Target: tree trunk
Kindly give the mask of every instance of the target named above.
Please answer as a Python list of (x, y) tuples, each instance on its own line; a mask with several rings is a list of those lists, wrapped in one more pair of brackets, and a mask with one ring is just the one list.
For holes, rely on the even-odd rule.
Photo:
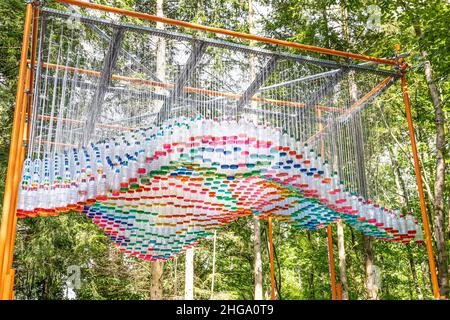
[[(156, 261), (152, 262), (151, 269), (152, 278), (151, 283), (151, 299), (158, 300), (162, 299), (163, 295), (162, 283), (163, 279), (163, 261)], [(166, 43), (163, 37), (159, 37), (156, 46), (156, 75), (161, 81), (165, 82), (165, 57)], [(164, 18), (163, 5), (163, 0), (157, 0), (156, 7), (156, 15)], [(156, 28), (160, 29), (164, 29), (164, 24), (157, 22)], [(162, 108), (162, 101), (157, 107)]]
[[(384, 289), (385, 293), (385, 295), (389, 300), (390, 293), (389, 288), (389, 284), (387, 285), (382, 286), (382, 289)], [(384, 264), (384, 256), (381, 253), (380, 259), (383, 266)], [(384, 290), (380, 290), (382, 291)]]
[[(262, 275), (262, 269), (261, 246), (261, 239), (260, 222), (258, 217), (254, 216), (253, 219), (253, 238), (254, 260), (254, 300), (263, 300)], [(255, 33), (254, 26), (253, 0), (248, 0), (248, 17), (247, 21), (250, 35)], [(250, 55), (249, 65), (250, 69), (250, 77), (253, 78), (256, 76), (255, 55)], [(251, 104), (251, 108), (256, 108), (257, 104), (253, 101)]]
[[(364, 163), (364, 156), (363, 133), (361, 123), (361, 117), (358, 113), (353, 118), (353, 124), (354, 136), (356, 147), (356, 166), (358, 170), (358, 183), (359, 191), (367, 200), (368, 194)], [(376, 283), (375, 275), (374, 256), (372, 240), (370, 237), (362, 236), (365, 260), (366, 278), (366, 291), (369, 299), (378, 299), (378, 287)], [(343, 38), (350, 47), (351, 42), (349, 26), (348, 11), (342, 0), (340, 3), (342, 20), (342, 32)], [(357, 86), (354, 77), (354, 72), (349, 72), (348, 76), (349, 82), (349, 92), (351, 101), (353, 102), (357, 101)]]
[(210, 299), (213, 299), (214, 295), (215, 276), (216, 264), (216, 248), (217, 234), (216, 230), (214, 230), (213, 243), (213, 256), (212, 267), (211, 286), (211, 290)]
[(346, 254), (345, 249), (344, 232), (342, 220), (338, 220), (336, 224), (337, 226), (338, 249), (339, 262), (340, 282), (342, 286), (342, 298), (343, 300), (347, 300), (349, 299), (348, 290), (348, 283), (346, 273)]
[(431, 282), (430, 278), (430, 274), (427, 269), (427, 265), (425, 261), (421, 263), (420, 268), (421, 266), (422, 279), (426, 293), (431, 291), (430, 282)]
[(163, 268), (163, 262), (161, 261), (154, 261), (153, 263), (152, 261), (151, 276), (151, 287), (150, 296), (152, 300), (161, 300), (163, 296), (162, 282)]
[(260, 225), (259, 218), (255, 216), (253, 219), (254, 225), (253, 236), (254, 260), (254, 300), (263, 300), (262, 275), (262, 269), (261, 246), (261, 240)]
[[(425, 61), (424, 66), (425, 77), (435, 111), (436, 141), (436, 165), (434, 191), (434, 226), (438, 259), (438, 272), (439, 286), (441, 290), (441, 295), (447, 295), (449, 289), (448, 266), (448, 252), (446, 240), (445, 222), (444, 201), (445, 171), (445, 140), (444, 115), (443, 110), (436, 85), (433, 78), (433, 73), (431, 64), (428, 58), (428, 53), (426, 49), (421, 50), (422, 57)], [(414, 27), (416, 35), (420, 40), (423, 31), (417, 23)]]
[[(448, 281), (448, 251), (446, 243), (445, 223), (444, 200), (445, 172), (445, 142), (444, 119), (443, 110), (440, 103), (437, 89), (432, 78), (432, 71), (430, 62), (426, 60), (425, 67), (425, 74), (435, 110), (436, 138), (436, 169), (434, 189), (434, 203), (433, 203), (435, 218), (434, 224), (437, 250), (438, 256), (438, 268), (439, 284), (443, 295), (448, 295), (449, 284)], [(423, 58), (426, 59), (427, 55), (426, 51), (422, 51)]]
[(194, 268), (194, 247), (187, 249), (185, 255), (185, 300), (193, 300), (194, 298), (193, 290)]
[[(365, 164), (364, 155), (363, 134), (361, 122), (361, 115), (356, 113), (353, 119), (353, 124), (354, 136), (356, 147), (356, 166), (358, 170), (358, 187), (360, 194), (362, 194), (365, 199), (368, 199), (368, 190), (367, 186)], [(370, 237), (362, 236), (362, 239), (365, 259), (366, 281), (366, 290), (368, 299), (374, 300), (378, 299), (378, 285), (376, 279), (376, 271), (374, 263), (374, 258), (373, 241)], [(356, 101), (357, 95), (357, 88), (352, 73), (349, 73), (350, 93), (353, 101)]]
[(411, 273), (413, 281), (416, 291), (417, 295), (420, 300), (422, 300), (422, 293), (418, 282), (417, 273), (416, 271), (414, 259), (412, 254), (411, 249), (409, 246), (409, 244), (407, 244), (407, 249), (406, 247), (408, 259), (410, 265)]
[[(315, 280), (315, 274), (314, 269), (315, 271), (314, 260), (311, 264), (310, 269), (311, 270), (309, 275), (308, 284), (309, 298), (311, 299), (315, 299), (315, 288), (314, 284)], [(315, 247), (311, 238), (311, 233), (308, 232), (307, 234), (307, 238), (312, 252), (316, 251), (315, 250)]]
[(178, 256), (175, 256), (174, 259), (174, 300), (178, 300)]
[[(347, 267), (347, 258), (345, 248), (345, 241), (343, 225), (342, 220), (338, 220), (336, 224), (337, 226), (337, 240), (338, 246), (339, 268), (340, 280), (342, 292), (342, 300), (349, 300), (349, 293), (348, 282), (346, 273)], [(336, 160), (332, 162), (335, 164), (334, 171), (338, 172), (340, 176), (342, 176), (340, 171), (341, 165), (341, 156), (339, 153), (339, 149), (335, 148), (336, 151), (334, 155), (335, 159)], [(356, 245), (355, 244), (355, 238), (353, 230), (349, 230), (351, 231), (351, 236), (352, 246)]]
[(378, 300), (378, 286), (377, 275), (375, 266), (374, 261), (373, 246), (372, 239), (366, 236), (362, 236), (363, 243), (365, 254), (365, 258), (366, 280), (366, 288), (367, 298), (371, 300)]

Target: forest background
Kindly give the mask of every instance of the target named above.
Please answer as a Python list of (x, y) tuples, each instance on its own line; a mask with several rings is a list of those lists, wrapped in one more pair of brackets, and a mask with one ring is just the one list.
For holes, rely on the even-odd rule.
[[(382, 1), (346, 0), (180, 0), (96, 0), (95, 2), (207, 25), (267, 36), (291, 41), (381, 57), (393, 57), (395, 44), (400, 43), (402, 52), (410, 52), (407, 62), (412, 66), (408, 79), (426, 199), (440, 286), (444, 295), (449, 287), (450, 187), (449, 153), (450, 71), (450, 0), (388, 0)], [(213, 238), (203, 241), (194, 251), (194, 262), (186, 264), (184, 255), (158, 265), (127, 257), (117, 251), (99, 229), (86, 218), (75, 214), (47, 219), (30, 219), (22, 221), (18, 225), (14, 265), (16, 269), (15, 298), (20, 299), (179, 299), (185, 298), (185, 278), (193, 280), (193, 298), (198, 299), (270, 299), (270, 286), (267, 223), (263, 221), (241, 220), (216, 233), (215, 261), (213, 262)], [(413, 244), (408, 246), (370, 241), (343, 224), (333, 226), (337, 281), (341, 284), (344, 299), (429, 299), (432, 293), (425, 247)], [(292, 230), (281, 224), (275, 224), (274, 233), (276, 287), (278, 299), (331, 299), (326, 229), (314, 232)], [(403, 130), (405, 119), (399, 84), (387, 92), (380, 101), (388, 129), (379, 133), (393, 136), (396, 143), (384, 145), (379, 151), (390, 155), (389, 161), (378, 165), (380, 174), (370, 178), (386, 191), (380, 198), (388, 205), (410, 211), (420, 218), (420, 208), (408, 134)], [(25, 2), (21, 0), (1, 0), (0, 5), (0, 189), (3, 198), (22, 36)], [(67, 282), (75, 272), (79, 272), (79, 282)], [(48, 1), (49, 7), (62, 8), (58, 4)]]

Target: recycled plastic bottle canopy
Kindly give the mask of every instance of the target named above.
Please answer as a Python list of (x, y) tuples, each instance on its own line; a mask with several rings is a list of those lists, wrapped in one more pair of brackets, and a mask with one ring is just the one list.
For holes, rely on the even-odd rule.
[(17, 213), (20, 218), (54, 215), (75, 211), (83, 213), (104, 231), (120, 250), (145, 260), (166, 260), (194, 245), (217, 230), (239, 218), (255, 214), (264, 220), (271, 216), (298, 229), (315, 230), (325, 227), (339, 218), (347, 222), (359, 232), (386, 241), (422, 241), (420, 228), (415, 220), (407, 220), (359, 195), (342, 181), (335, 170), (329, 177), (323, 176), (329, 171), (327, 159), (322, 164), (315, 160), (315, 150), (306, 144), (303, 146), (286, 134), (280, 140), (280, 131), (264, 124), (256, 125), (245, 120), (233, 121), (222, 121), (196, 117), (180, 117), (163, 122), (162, 126), (143, 128), (130, 133), (102, 139), (86, 147), (69, 149), (52, 157), (43, 153), (43, 161), (25, 159)]

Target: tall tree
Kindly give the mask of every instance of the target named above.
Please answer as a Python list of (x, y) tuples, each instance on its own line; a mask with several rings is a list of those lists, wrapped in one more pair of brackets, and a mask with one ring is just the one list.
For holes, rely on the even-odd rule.
[(187, 249), (185, 253), (185, 300), (193, 300), (194, 298), (194, 247)]
[(339, 267), (340, 277), (340, 281), (342, 285), (342, 300), (348, 300), (349, 298), (348, 290), (349, 290), (348, 286), (346, 261), (345, 240), (344, 233), (344, 229), (342, 220), (338, 220), (336, 224), (337, 226), (338, 249)]
[(419, 41), (421, 57), (425, 60), (423, 65), (426, 81), (435, 111), (435, 116), (436, 136), (435, 140), (436, 148), (436, 161), (433, 209), (434, 207), (434, 230), (436, 241), (436, 245), (438, 253), (438, 269), (439, 283), (441, 290), (441, 295), (447, 295), (449, 288), (449, 273), (448, 269), (449, 265), (448, 258), (447, 238), (446, 234), (445, 225), (444, 194), (445, 180), (445, 163), (446, 151), (445, 130), (444, 126), (445, 120), (442, 105), (437, 87), (433, 75), (433, 71), (431, 63), (428, 57), (428, 50), (426, 44), (421, 43), (422, 33), (422, 28), (416, 20), (414, 26), (415, 33)]
[[(261, 230), (259, 218), (255, 214), (252, 219), (253, 219), (253, 240), (254, 262), (254, 300), (263, 300), (262, 273), (261, 243)], [(248, 0), (248, 17), (247, 21), (250, 35), (255, 33), (255, 31), (253, 1), (254, 0)], [(253, 79), (256, 75), (255, 56), (251, 54), (249, 63), (250, 69), (250, 77)], [(252, 107), (255, 108), (256, 107), (256, 103), (252, 101)]]
[(212, 266), (211, 285), (211, 290), (210, 299), (213, 299), (214, 295), (215, 278), (216, 272), (216, 250), (217, 234), (216, 230), (214, 230), (213, 241), (213, 251)]
[[(364, 156), (364, 147), (363, 134), (361, 122), (361, 116), (358, 112), (353, 118), (352, 124), (355, 133), (354, 137), (356, 145), (356, 165), (358, 169), (358, 188), (361, 194), (368, 200), (368, 192), (366, 178), (366, 171), (364, 167), (365, 163)], [(362, 239), (364, 252), (366, 272), (366, 290), (369, 300), (378, 299), (378, 287), (376, 283), (376, 270), (374, 260), (373, 240), (370, 237), (362, 235)], [(352, 43), (353, 41), (350, 35), (349, 22), (349, 14), (346, 1), (340, 1), (342, 34), (344, 41), (348, 47), (352, 47)], [(358, 89), (356, 84), (354, 72), (352, 71), (348, 73), (349, 89), (349, 93), (352, 103), (356, 102), (358, 98), (357, 91)]]
[[(345, 239), (344, 228), (343, 223), (341, 219), (336, 222), (337, 230), (337, 240), (339, 268), (339, 277), (341, 285), (342, 293), (342, 300), (349, 300), (348, 290), (348, 286), (346, 262)], [(325, 42), (327, 47), (331, 47), (330, 27), (329, 27), (328, 7), (326, 6), (322, 8), (322, 17), (324, 21), (325, 35)], [(340, 168), (334, 168), (334, 171), (338, 172)], [(335, 158), (340, 158), (336, 153)], [(337, 165), (338, 161), (332, 162)], [(324, 152), (321, 153), (324, 154)]]
[[(151, 268), (151, 298), (159, 300), (163, 298), (163, 261), (153, 261)], [(165, 38), (159, 37), (157, 42), (156, 57), (156, 75), (161, 81), (165, 82), (166, 56), (166, 43)], [(156, 15), (164, 18), (164, 10), (163, 8), (164, 4), (164, 0), (156, 0)], [(164, 29), (164, 24), (157, 22), (156, 26), (158, 30), (159, 29)], [(158, 107), (161, 108), (162, 104)]]

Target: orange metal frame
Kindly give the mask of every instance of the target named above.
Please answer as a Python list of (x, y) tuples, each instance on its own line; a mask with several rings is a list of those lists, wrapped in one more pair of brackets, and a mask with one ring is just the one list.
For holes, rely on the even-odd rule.
[(422, 179), (418, 154), (414, 130), (411, 112), (410, 102), (407, 85), (406, 76), (406, 66), (402, 61), (403, 74), (401, 78), (401, 83), (407, 121), (413, 156), (415, 172), (418, 189), (424, 232), (425, 230), (425, 238), (432, 284), (434, 296), (436, 298), (441, 298), (438, 281), (436, 273), (436, 269), (429, 224), (422, 182)]
[(21, 159), (24, 153), (23, 142), (23, 135), (25, 124), (27, 97), (25, 91), (28, 89), (30, 72), (27, 69), (27, 58), (29, 50), (29, 40), (30, 36), (33, 11), (33, 6), (27, 3), (24, 27), (24, 32), (21, 51), (21, 56), (19, 68), (19, 73), (14, 114), (13, 126), (6, 179), (0, 231), (0, 298), (4, 300), (13, 299), (13, 287), (15, 271), (12, 267), (12, 259), (16, 228), (17, 217), (16, 214), (16, 204), (22, 166)]
[[(14, 299), (13, 288), (15, 271), (12, 267), (13, 253), (17, 220), (16, 210), (19, 186), (25, 149), (25, 144), (28, 140), (27, 119), (29, 119), (32, 112), (32, 101), (31, 96), (34, 74), (34, 66), (37, 44), (37, 35), (39, 11), (39, 6), (28, 3), (26, 7), (26, 11), (17, 89), (12, 133), (4, 195), (0, 233), (0, 300)], [(280, 40), (186, 22), (102, 5), (74, 0), (55, 0), (59, 2), (84, 7), (157, 22), (208, 32), (299, 49), (317, 53), (373, 62), (388, 65), (397, 65), (402, 68), (403, 74), (401, 79), (403, 96), (414, 162), (428, 257), (434, 297), (440, 298), (439, 288), (429, 226), (416, 143), (406, 80), (406, 71), (407, 67), (402, 58), (397, 61), (390, 59), (377, 58), (364, 55), (323, 48)], [(272, 299), (275, 299), (275, 284), (273, 259), (272, 219), (269, 217), (269, 234)], [(390, 77), (388, 77), (364, 97), (357, 101), (347, 112), (351, 111), (360, 105), (388, 83)], [(332, 283), (333, 297), (340, 296), (339, 284), (337, 291), (335, 282), (332, 276)], [(33, 32), (31, 40), (31, 66), (27, 69), (31, 30), (33, 24)], [(192, 92), (210, 93), (203, 89), (191, 88)], [(152, 85), (167, 86), (171, 85), (155, 83)], [(146, 80), (136, 79), (131, 81), (141, 82)], [(327, 127), (323, 127), (316, 135), (321, 133)], [(231, 93), (221, 93), (227, 96)], [(329, 244), (332, 238), (328, 236)], [(89, 71), (92, 75), (95, 71)], [(120, 78), (116, 80), (126, 80)]]

